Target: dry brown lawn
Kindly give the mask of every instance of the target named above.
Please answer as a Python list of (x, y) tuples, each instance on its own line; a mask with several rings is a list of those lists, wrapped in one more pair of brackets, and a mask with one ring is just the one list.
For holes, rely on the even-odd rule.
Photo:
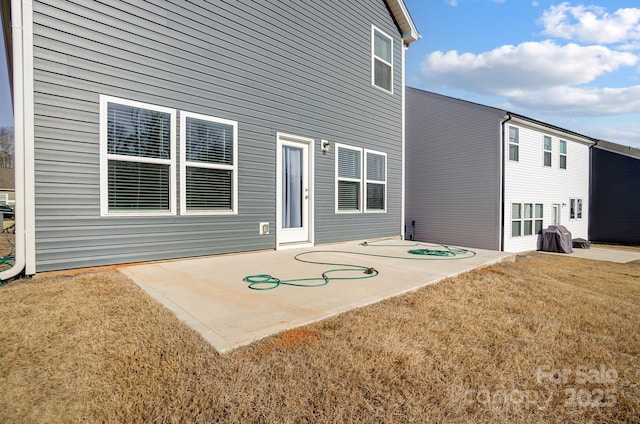
[(0, 422), (263, 422), (267, 423), (340, 422), (418, 423), (429, 422), (640, 422), (640, 261), (624, 265), (533, 253), (513, 263), (503, 263), (456, 277), (414, 292), (305, 327), (288, 331), (222, 356), (116, 270), (63, 277), (40, 277), (30, 281), (11, 283), (0, 289)]

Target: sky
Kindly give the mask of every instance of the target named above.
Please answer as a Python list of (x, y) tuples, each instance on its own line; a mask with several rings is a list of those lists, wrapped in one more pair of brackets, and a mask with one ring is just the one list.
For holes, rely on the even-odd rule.
[(406, 54), (406, 85), (503, 109), (589, 136), (640, 148), (640, 0), (586, 0), (582, 2), (559, 2), (535, 0), (404, 0), (422, 38), (411, 44)]
[[(538, 0), (404, 0), (422, 38), (411, 45), (406, 55), (406, 85), (503, 109), (589, 136), (640, 148), (640, 2), (636, 0), (586, 0), (582, 2), (557, 2)], [(13, 124), (3, 42), (0, 45), (0, 127)]]

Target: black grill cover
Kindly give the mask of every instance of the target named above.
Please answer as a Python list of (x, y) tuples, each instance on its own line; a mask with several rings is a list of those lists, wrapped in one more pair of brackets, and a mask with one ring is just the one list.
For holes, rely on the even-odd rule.
[(573, 253), (572, 244), (572, 234), (563, 226), (559, 225), (557, 226), (550, 226), (543, 230), (543, 246), (542, 250), (548, 252)]
[(582, 238), (577, 238), (572, 240), (573, 246), (575, 248), (589, 249), (590, 247), (590, 241), (586, 240)]

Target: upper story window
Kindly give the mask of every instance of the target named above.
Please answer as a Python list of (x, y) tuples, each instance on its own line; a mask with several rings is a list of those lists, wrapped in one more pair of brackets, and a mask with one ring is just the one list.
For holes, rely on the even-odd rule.
[(362, 149), (336, 144), (336, 178), (337, 182), (336, 199), (336, 212), (360, 212), (362, 209), (361, 195), (362, 191)]
[(386, 211), (386, 154), (367, 150), (365, 150), (365, 159), (366, 209), (367, 212), (382, 212)]
[(188, 112), (180, 111), (180, 126), (181, 130), (180, 139), (181, 165), (180, 179), (181, 209), (181, 214), (204, 214), (237, 213), (237, 122)]
[(551, 137), (547, 136), (544, 136), (544, 143), (543, 162), (544, 166), (549, 167), (553, 166), (552, 165), (552, 141)]
[(175, 214), (175, 148), (172, 141), (175, 137), (175, 111), (168, 108), (101, 95), (100, 99), (101, 189), (101, 215), (136, 214)]
[(519, 161), (519, 129), (516, 127), (509, 126), (509, 160), (514, 161)]
[(560, 140), (560, 146), (559, 153), (560, 151), (559, 160), (559, 165), (561, 169), (566, 169), (567, 167), (567, 142), (564, 140)]
[(393, 92), (393, 39), (372, 25), (372, 84), (375, 86), (391, 93)]

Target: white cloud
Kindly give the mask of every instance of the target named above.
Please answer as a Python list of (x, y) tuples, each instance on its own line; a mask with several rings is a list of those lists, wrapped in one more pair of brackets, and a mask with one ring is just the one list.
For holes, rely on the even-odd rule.
[(549, 40), (541, 42), (525, 42), (517, 46), (507, 45), (480, 54), (436, 51), (428, 55), (421, 64), (421, 73), (430, 85), (448, 86), (485, 94), (511, 96), (532, 91), (570, 85), (585, 84), (604, 74), (614, 71), (624, 66), (634, 66), (640, 59), (632, 53), (613, 51), (603, 46), (581, 46), (574, 44), (560, 46)]
[(451, 6), (456, 7), (458, 4), (457, 0), (447, 0), (447, 3)]
[(538, 7), (540, 4), (539, 2), (534, 0), (532, 3), (533, 8), (534, 7)]
[(591, 43), (591, 42), (607, 44), (630, 42), (640, 39), (640, 8), (621, 8), (611, 14), (607, 12), (605, 8), (597, 6), (571, 6), (567, 1), (558, 5), (553, 5), (543, 13), (540, 21), (544, 28), (543, 33), (549, 36)]
[(583, 116), (598, 116), (615, 115), (631, 113), (640, 113), (640, 85), (623, 88), (589, 88), (567, 87), (555, 87), (544, 90), (519, 93), (509, 96), (510, 103), (515, 107), (538, 111), (544, 113), (558, 112), (564, 115)]

